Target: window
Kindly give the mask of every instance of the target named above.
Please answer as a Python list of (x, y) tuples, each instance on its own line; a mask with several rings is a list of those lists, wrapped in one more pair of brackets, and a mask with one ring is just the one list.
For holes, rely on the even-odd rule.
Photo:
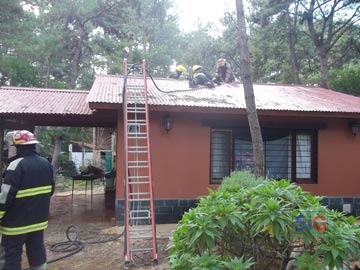
[(211, 179), (216, 182), (216, 181), (220, 181), (226, 176), (230, 175), (231, 165), (230, 167), (231, 161), (231, 148), (232, 132), (229, 130), (213, 130), (211, 138)]
[[(301, 183), (316, 183), (316, 172), (317, 166), (316, 152), (317, 147), (316, 132), (310, 131), (269, 130), (264, 130), (263, 133), (265, 164), (265, 176), (270, 178), (279, 179), (289, 179)], [(226, 130), (220, 130), (212, 129), (211, 158), (211, 182), (214, 183), (221, 181), (223, 177), (228, 176), (231, 171), (246, 170), (252, 170), (254, 166), (253, 157), (253, 149), (250, 134), (241, 130), (232, 129)]]

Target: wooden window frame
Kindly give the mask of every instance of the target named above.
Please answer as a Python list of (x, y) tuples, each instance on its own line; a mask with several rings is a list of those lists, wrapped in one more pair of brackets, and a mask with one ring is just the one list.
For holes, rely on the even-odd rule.
[[(317, 184), (317, 177), (318, 163), (317, 156), (318, 148), (317, 131), (301, 130), (295, 130), (291, 131), (291, 142), (292, 140), (291, 146), (292, 150), (291, 151), (292, 155), (291, 160), (291, 180), (292, 182), (296, 182), (298, 184)], [(298, 178), (296, 177), (297, 173), (296, 168), (296, 141), (297, 135), (308, 135), (310, 136), (311, 146), (311, 163), (310, 178)]]
[[(317, 130), (296, 130), (288, 129), (289, 133), (291, 136), (291, 181), (300, 184), (317, 184), (318, 158), (318, 139)], [(311, 145), (311, 167), (310, 178), (296, 178), (296, 135), (310, 135)], [(235, 139), (233, 135), (233, 129), (231, 128), (226, 129), (222, 128), (211, 128), (210, 131), (210, 180), (210, 184), (221, 184), (222, 179), (216, 178), (212, 178), (212, 148), (213, 132), (225, 132), (229, 134), (230, 139), (229, 150), (228, 148), (229, 153), (228, 176), (234, 169), (234, 147)]]

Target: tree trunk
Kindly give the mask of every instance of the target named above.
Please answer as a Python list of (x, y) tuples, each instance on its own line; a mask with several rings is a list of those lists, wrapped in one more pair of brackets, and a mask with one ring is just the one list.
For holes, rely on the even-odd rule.
[(319, 47), (318, 49), (317, 47), (317, 53), (320, 64), (321, 79), (320, 86), (327, 89), (329, 88), (328, 85), (328, 55), (323, 47)]
[[(297, 25), (298, 7), (299, 3), (296, 1), (294, 6), (294, 10), (292, 11), (291, 11), (289, 6), (286, 15), (287, 20), (288, 24), (288, 43), (290, 55), (290, 63), (292, 68), (293, 82), (296, 86), (300, 84), (299, 71), (299, 63), (296, 52), (297, 34)], [(294, 14), (295, 15), (290, 15), (290, 14)]]
[(299, 73), (299, 68), (298, 61), (295, 48), (296, 40), (296, 34), (294, 31), (294, 29), (291, 29), (289, 33), (289, 44), (290, 56), (290, 60), (292, 68), (293, 78), (293, 82), (295, 85), (299, 85), (300, 84)]
[(54, 139), (54, 149), (52, 158), (52, 162), (51, 162), (54, 169), (54, 179), (56, 179), (55, 177), (60, 165), (60, 158), (61, 148), (62, 138), (58, 136), (57, 135)]
[(85, 28), (85, 27), (82, 23), (80, 26), (79, 33), (79, 39), (76, 46), (74, 56), (72, 60), (72, 72), (70, 76), (70, 84), (71, 88), (76, 88), (76, 82), (79, 75), (80, 65), (82, 58), (82, 51), (83, 43), (86, 35)]
[(296, 86), (300, 84), (299, 73), (299, 65), (296, 52), (296, 44), (297, 40), (296, 29), (296, 23), (292, 24), (291, 21), (290, 15), (289, 14), (287, 15), (288, 19), (289, 28), (288, 39), (290, 55), (290, 61), (292, 69), (293, 77), (293, 82)]
[(257, 114), (251, 71), (251, 67), (249, 50), (248, 45), (248, 39), (246, 31), (246, 27), (244, 11), (243, 2), (242, 0), (236, 0), (237, 15), (239, 36), (240, 38), (239, 42), (240, 56), (240, 72), (243, 83), (248, 120), (249, 124), (253, 147), (254, 161), (254, 174), (257, 176), (264, 176), (264, 152), (262, 136)]

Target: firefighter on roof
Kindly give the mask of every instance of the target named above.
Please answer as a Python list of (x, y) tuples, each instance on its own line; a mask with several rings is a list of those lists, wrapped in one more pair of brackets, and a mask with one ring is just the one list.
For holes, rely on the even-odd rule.
[(202, 85), (206, 86), (210, 88), (214, 88), (214, 83), (213, 83), (211, 74), (201, 66), (199, 65), (194, 65), (192, 68), (193, 75), (191, 79), (189, 81), (189, 87), (197, 87), (198, 85)]
[(47, 270), (46, 253), (44, 243), (44, 230), (48, 225), (48, 221), (50, 198), (54, 191), (53, 167), (48, 161), (37, 154), (35, 145), (39, 143), (36, 138), (31, 132), (24, 130), (13, 132), (13, 144), (16, 146), (17, 158), (10, 163), (5, 172), (4, 180), (1, 186), (0, 201), (0, 233), (2, 234), (1, 245), (1, 262), (5, 259), (4, 266), (0, 265), (0, 269), (13, 270), (21, 270), (21, 261), (23, 246), (25, 243), (27, 257), (31, 270)]
[(214, 80), (216, 84), (226, 83), (230, 83), (234, 81), (234, 77), (233, 72), (229, 63), (228, 64), (224, 58), (219, 58), (217, 62), (216, 71), (216, 75)]
[(170, 74), (169, 78), (175, 79), (179, 79), (182, 74), (184, 74), (185, 71), (186, 73), (186, 68), (184, 66), (180, 65), (178, 65), (175, 70), (175, 71)]

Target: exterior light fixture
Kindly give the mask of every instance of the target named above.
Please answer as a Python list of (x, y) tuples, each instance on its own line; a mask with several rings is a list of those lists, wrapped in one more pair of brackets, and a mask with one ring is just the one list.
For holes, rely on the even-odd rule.
[(355, 136), (359, 133), (360, 129), (360, 121), (356, 120), (353, 120), (349, 122), (349, 126), (351, 129), (353, 135)]
[(166, 132), (169, 132), (172, 128), (172, 121), (173, 121), (171, 117), (169, 116), (171, 115), (166, 115), (164, 119), (164, 128)]

